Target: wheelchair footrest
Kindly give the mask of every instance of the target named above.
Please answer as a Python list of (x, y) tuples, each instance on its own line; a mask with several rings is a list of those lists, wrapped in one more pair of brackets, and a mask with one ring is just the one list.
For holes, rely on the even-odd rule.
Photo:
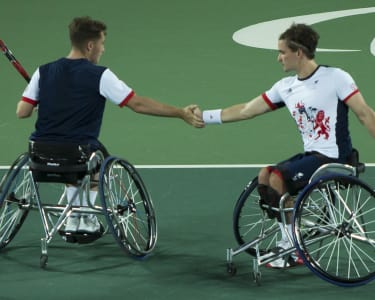
[(64, 230), (60, 230), (58, 231), (60, 235), (66, 242), (71, 243), (86, 244), (91, 243), (100, 238), (103, 236), (105, 230), (102, 224), (100, 224), (100, 230), (92, 233), (82, 232), (76, 231), (78, 232), (67, 232)]

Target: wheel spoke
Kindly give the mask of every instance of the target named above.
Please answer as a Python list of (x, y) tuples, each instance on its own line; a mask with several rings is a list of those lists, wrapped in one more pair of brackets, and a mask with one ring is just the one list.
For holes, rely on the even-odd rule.
[(375, 260), (374, 256), (375, 248), (375, 213), (374, 204), (375, 193), (370, 187), (355, 177), (337, 174), (320, 179), (309, 185), (298, 198), (295, 208), (294, 218), (297, 247), (310, 269), (320, 277), (338, 285), (358, 285), (366, 283), (375, 278)]

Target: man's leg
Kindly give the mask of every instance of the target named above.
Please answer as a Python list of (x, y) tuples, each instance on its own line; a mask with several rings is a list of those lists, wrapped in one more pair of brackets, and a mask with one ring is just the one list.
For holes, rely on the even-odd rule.
[[(66, 195), (68, 203), (71, 203), (72, 206), (80, 206), (81, 204), (79, 192), (77, 187), (75, 186), (68, 185), (65, 187), (66, 193)], [(67, 232), (76, 232), (78, 228), (80, 220), (80, 215), (76, 213), (72, 213), (67, 219), (65, 230)]]
[(270, 191), (269, 181), (272, 168), (271, 166), (268, 166), (261, 169), (258, 175), (258, 188), (257, 186), (259, 197), (260, 195), (260, 208), (264, 210), (267, 214), (270, 219), (272, 219), (276, 217), (276, 216), (275, 212), (271, 209), (269, 208), (265, 209), (263, 205), (270, 206), (273, 198), (272, 191)]
[[(262, 203), (272, 207), (277, 208), (279, 207), (279, 203), (281, 196), (285, 193), (286, 189), (284, 182), (283, 184), (282, 176), (272, 167), (265, 167), (260, 170), (258, 177), (258, 193), (260, 197), (260, 204), (262, 209)], [(280, 214), (271, 208), (266, 211), (270, 219), (276, 217), (280, 222)]]
[[(95, 214), (82, 214), (80, 220), (78, 228), (78, 232), (89, 233), (99, 232), (100, 230), (100, 224)], [(94, 174), (96, 175), (93, 175), (89, 193), (88, 196), (85, 190), (83, 193), (82, 199), (82, 206), (94, 206), (96, 201), (97, 195), (98, 194), (97, 187), (98, 174)]]
[[(288, 236), (285, 230), (285, 226), (290, 237), (292, 237), (292, 223), (291, 225), (292, 213), (288, 211), (285, 215), (285, 225), (282, 221), (280, 214), (279, 213), (278, 219), (278, 223), (281, 230), (282, 239), (279, 244), (284, 244), (283, 248), (291, 246)], [(284, 182), (282, 174), (276, 170), (270, 175), (270, 187), (276, 191), (279, 196), (279, 202), (282, 195), (286, 194), (287, 190), (285, 182)], [(290, 195), (284, 202), (284, 208), (293, 208), (293, 200)]]

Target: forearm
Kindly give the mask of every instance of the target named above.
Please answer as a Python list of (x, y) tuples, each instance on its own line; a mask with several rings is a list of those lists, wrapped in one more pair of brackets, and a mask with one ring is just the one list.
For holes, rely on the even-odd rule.
[(206, 124), (218, 124), (238, 121), (250, 119), (267, 112), (270, 111), (270, 107), (266, 104), (260, 96), (246, 103), (238, 104), (231, 106), (221, 110), (209, 110), (203, 112), (203, 118)]
[(197, 110), (197, 105), (192, 104), (187, 106), (183, 108), (179, 108), (174, 106), (162, 103), (159, 102), (150, 98), (134, 95), (127, 104), (129, 108), (138, 113), (149, 115), (164, 117), (177, 118), (181, 119), (187, 123), (197, 128), (201, 128), (205, 126), (201, 118), (197, 116), (193, 113), (196, 108)]
[(150, 115), (166, 117), (179, 118), (183, 118), (183, 110), (184, 109), (175, 107), (160, 103), (155, 103), (155, 105), (149, 106), (141, 106), (137, 111), (138, 113)]
[(250, 119), (255, 116), (254, 115), (254, 114), (246, 111), (246, 104), (239, 104), (223, 109), (221, 115), (222, 121), (223, 123), (232, 122), (243, 120)]
[(183, 118), (183, 109), (172, 106), (162, 103), (156, 101), (150, 98), (142, 97), (142, 100), (138, 95), (136, 99), (131, 99), (128, 106), (134, 111), (138, 113), (157, 116), (170, 117), (179, 118)]
[(202, 115), (203, 119), (206, 124), (218, 124), (237, 121), (247, 119), (241, 113), (243, 104), (239, 105), (237, 105), (223, 109), (205, 110)]

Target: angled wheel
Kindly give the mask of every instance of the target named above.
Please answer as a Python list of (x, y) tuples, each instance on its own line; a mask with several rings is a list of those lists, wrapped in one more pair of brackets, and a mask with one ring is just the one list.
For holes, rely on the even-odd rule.
[(279, 237), (278, 236), (280, 232), (277, 222), (273, 219), (269, 219), (264, 211), (260, 207), (260, 197), (257, 190), (258, 183), (258, 179), (256, 178), (249, 182), (239, 197), (235, 206), (233, 216), (233, 225), (234, 235), (236, 240), (240, 246), (249, 243), (253, 244), (254, 246), (246, 249), (246, 252), (253, 256), (257, 256), (255, 247), (257, 245), (261, 255), (267, 253), (270, 249), (274, 248)]
[(327, 281), (340, 286), (356, 286), (368, 283), (375, 278), (375, 191), (356, 177), (334, 174), (319, 179), (308, 185), (300, 194), (295, 204), (294, 223), (294, 236), (297, 250), (307, 266), (318, 276)]
[(154, 249), (157, 238), (157, 228), (155, 214), (151, 199), (140, 176), (134, 167), (128, 162), (122, 159), (111, 156), (107, 158), (101, 166), (99, 182), (99, 191), (105, 216), (110, 230), (120, 247), (132, 255), (141, 257), (147, 255)]
[(28, 214), (30, 208), (31, 198), (33, 194), (32, 179), (28, 169), (26, 167), (29, 158), (27, 154), (22, 154), (17, 158), (3, 178), (0, 185), (0, 249), (6, 247), (16, 235)]

